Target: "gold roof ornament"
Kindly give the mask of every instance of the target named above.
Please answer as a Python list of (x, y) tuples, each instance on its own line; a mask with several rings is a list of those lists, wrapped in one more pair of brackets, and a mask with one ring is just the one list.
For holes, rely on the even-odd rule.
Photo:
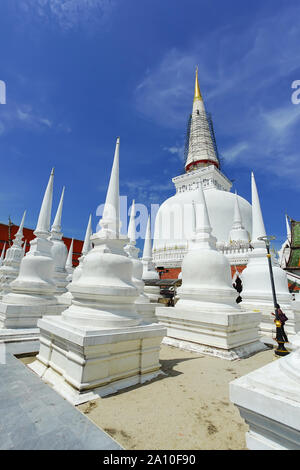
[(195, 101), (197, 100), (202, 101), (203, 99), (200, 90), (198, 78), (198, 65), (196, 68), (195, 86), (194, 102)]

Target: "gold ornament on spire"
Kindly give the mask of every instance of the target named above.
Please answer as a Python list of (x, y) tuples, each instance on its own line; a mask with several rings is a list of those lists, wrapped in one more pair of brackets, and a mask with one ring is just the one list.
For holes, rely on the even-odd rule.
[(195, 84), (195, 88), (194, 101), (198, 100), (202, 101), (203, 100), (202, 97), (200, 90), (198, 79), (198, 67), (196, 67), (196, 71)]

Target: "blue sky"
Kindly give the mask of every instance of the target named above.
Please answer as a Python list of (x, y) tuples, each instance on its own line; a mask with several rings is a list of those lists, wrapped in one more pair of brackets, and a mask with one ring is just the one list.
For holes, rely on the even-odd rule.
[(55, 167), (54, 213), (58, 203), (62, 186), (66, 186), (63, 220), (64, 236), (83, 238), (89, 213), (93, 214), (93, 229), (97, 225), (96, 207), (104, 201), (117, 136), (121, 137), (120, 156), (121, 193), (140, 203), (161, 203), (174, 192), (171, 178), (181, 173), (183, 166), (182, 150), (188, 115), (192, 106), (195, 65), (199, 65), (199, 79), (207, 110), (212, 113), (219, 152), (223, 158), (223, 169), (241, 195), (250, 201), (250, 170), (255, 171), (267, 232), (277, 236), (278, 243), (283, 243), (285, 235), (284, 211), (299, 221), (300, 171), (299, 159), (300, 143), (300, 105), (291, 104), (292, 82), (300, 79), (300, 5), (298, 0), (225, 0), (163, 0), (0, 0), (0, 77), (7, 85), (7, 103), (0, 106), (0, 148), (1, 162), (0, 221), (7, 223), (9, 214), (15, 223), (19, 223), (23, 210), (27, 209), (26, 226), (34, 228), (42, 198), (51, 168)]

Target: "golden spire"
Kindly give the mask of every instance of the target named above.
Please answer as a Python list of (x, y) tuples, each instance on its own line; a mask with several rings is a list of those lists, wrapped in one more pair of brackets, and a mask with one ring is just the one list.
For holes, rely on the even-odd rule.
[(198, 79), (198, 65), (196, 68), (195, 86), (195, 88), (194, 101), (198, 100), (202, 101), (202, 96), (200, 90)]

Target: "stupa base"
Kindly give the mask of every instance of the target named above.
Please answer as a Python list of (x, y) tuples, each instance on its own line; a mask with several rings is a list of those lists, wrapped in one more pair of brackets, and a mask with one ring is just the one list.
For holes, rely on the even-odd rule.
[(38, 341), (39, 337), (39, 332), (40, 334), (39, 328), (19, 328), (9, 329), (4, 328), (0, 329), (0, 343), (25, 342), (23, 341)]
[(229, 360), (234, 360), (247, 357), (262, 350), (268, 349), (259, 339), (258, 332), (258, 326), (261, 314), (253, 312), (243, 312), (231, 313), (211, 311), (202, 311), (195, 306), (193, 310), (183, 307), (179, 308), (173, 307), (164, 308), (160, 307), (156, 309), (156, 315), (160, 323), (167, 328), (167, 338), (162, 342), (173, 346)]
[(136, 303), (136, 305), (137, 311), (142, 318), (144, 322), (149, 323), (158, 323), (158, 320), (155, 313), (156, 307), (162, 306), (160, 305), (162, 304), (151, 302), (147, 303)]
[(157, 286), (145, 285), (144, 288), (144, 294), (149, 298), (150, 302), (154, 303), (158, 303), (158, 301), (161, 296), (160, 292), (160, 288)]
[[(276, 327), (274, 321), (275, 317), (271, 315), (272, 311), (274, 314), (274, 307), (272, 303), (266, 304), (249, 304), (242, 302), (241, 305), (242, 310), (247, 310), (252, 309), (255, 311), (260, 311), (262, 316), (261, 317), (261, 321), (259, 327), (259, 332), (261, 336), (276, 337)], [(284, 328), (287, 335), (295, 335), (300, 329), (300, 312), (292, 309), (291, 307), (286, 307), (282, 304), (282, 309), (288, 318)]]
[(268, 349), (265, 345), (258, 341), (239, 347), (226, 350), (197, 343), (193, 343), (188, 341), (179, 340), (168, 336), (163, 339), (162, 343), (180, 349), (205, 355), (212, 356), (227, 360), (236, 360), (245, 358), (249, 357), (258, 352)]
[(300, 415), (299, 384), (298, 380), (293, 380), (290, 374), (285, 374), (283, 366), (292, 354), (298, 354), (295, 351), (288, 356), (281, 358), (230, 383), (230, 399), (238, 408), (242, 418), (246, 421), (250, 428), (246, 435), (246, 442), (249, 450), (300, 450)]
[(77, 405), (96, 398), (112, 394), (121, 389), (150, 380), (162, 373), (160, 369), (159, 354), (161, 342), (166, 333), (166, 329), (162, 326), (157, 324), (144, 325), (119, 329), (103, 329), (71, 325), (59, 318), (45, 317), (38, 322), (41, 331), (40, 336), (40, 350), (35, 361), (29, 367), (46, 381), (50, 383), (57, 392), (74, 405)]
[(71, 305), (73, 296), (72, 295), (70, 292), (66, 292), (58, 296), (56, 296), (58, 304), (63, 305), (67, 308)]
[(3, 328), (10, 329), (37, 328), (37, 321), (45, 315), (60, 315), (65, 308), (63, 305), (56, 304), (50, 305), (48, 304), (26, 305), (9, 304), (1, 302), (0, 305), (0, 329)]

